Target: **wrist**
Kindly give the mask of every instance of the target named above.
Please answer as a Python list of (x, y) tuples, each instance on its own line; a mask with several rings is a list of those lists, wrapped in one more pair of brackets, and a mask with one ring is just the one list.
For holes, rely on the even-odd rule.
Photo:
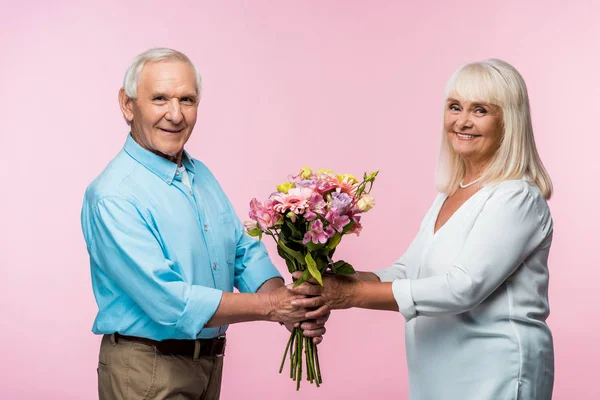
[(356, 280), (352, 286), (351, 290), (349, 291), (348, 304), (348, 308), (356, 308), (354, 307), (360, 308), (362, 304), (361, 304), (364, 297), (365, 286), (365, 282), (361, 280)]
[(260, 312), (260, 316), (262, 320), (267, 321), (276, 321), (275, 316), (275, 309), (273, 297), (272, 292), (267, 293), (259, 293), (256, 295), (260, 296), (260, 305), (261, 303)]

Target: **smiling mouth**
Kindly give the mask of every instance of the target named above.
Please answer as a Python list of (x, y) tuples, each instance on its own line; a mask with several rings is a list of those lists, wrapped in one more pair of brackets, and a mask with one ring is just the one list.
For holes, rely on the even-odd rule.
[(465, 133), (452, 132), (455, 133), (458, 138), (462, 140), (471, 140), (481, 136), (482, 135), (463, 134)]
[(169, 133), (179, 133), (183, 131), (183, 128), (175, 130), (173, 129), (158, 128), (162, 131)]

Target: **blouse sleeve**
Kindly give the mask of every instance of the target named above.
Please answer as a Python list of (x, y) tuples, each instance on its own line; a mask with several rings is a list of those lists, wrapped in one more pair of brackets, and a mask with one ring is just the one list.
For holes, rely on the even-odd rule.
[(504, 282), (544, 240), (552, 232), (552, 221), (545, 201), (538, 192), (534, 192), (526, 183), (520, 181), (518, 185), (507, 185), (495, 191), (484, 206), (452, 267), (443, 275), (411, 280), (394, 280), (392, 287), (401, 312), (407, 321), (418, 315), (433, 316), (448, 314), (458, 314), (469, 310), (480, 304)]

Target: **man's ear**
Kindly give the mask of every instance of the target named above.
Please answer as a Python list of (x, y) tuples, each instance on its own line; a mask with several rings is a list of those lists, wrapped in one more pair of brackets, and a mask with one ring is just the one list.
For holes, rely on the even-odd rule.
[(118, 97), (120, 108), (125, 119), (130, 125), (133, 120), (133, 100), (125, 94), (125, 89), (122, 87), (119, 91)]

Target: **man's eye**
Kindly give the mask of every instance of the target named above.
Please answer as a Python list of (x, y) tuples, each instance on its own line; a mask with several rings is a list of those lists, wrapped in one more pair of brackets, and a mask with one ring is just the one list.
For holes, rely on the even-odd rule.
[(152, 99), (155, 101), (164, 101), (167, 99), (163, 96), (156, 96)]
[(186, 97), (181, 99), (181, 102), (187, 105), (191, 105), (195, 104), (195, 99)]

